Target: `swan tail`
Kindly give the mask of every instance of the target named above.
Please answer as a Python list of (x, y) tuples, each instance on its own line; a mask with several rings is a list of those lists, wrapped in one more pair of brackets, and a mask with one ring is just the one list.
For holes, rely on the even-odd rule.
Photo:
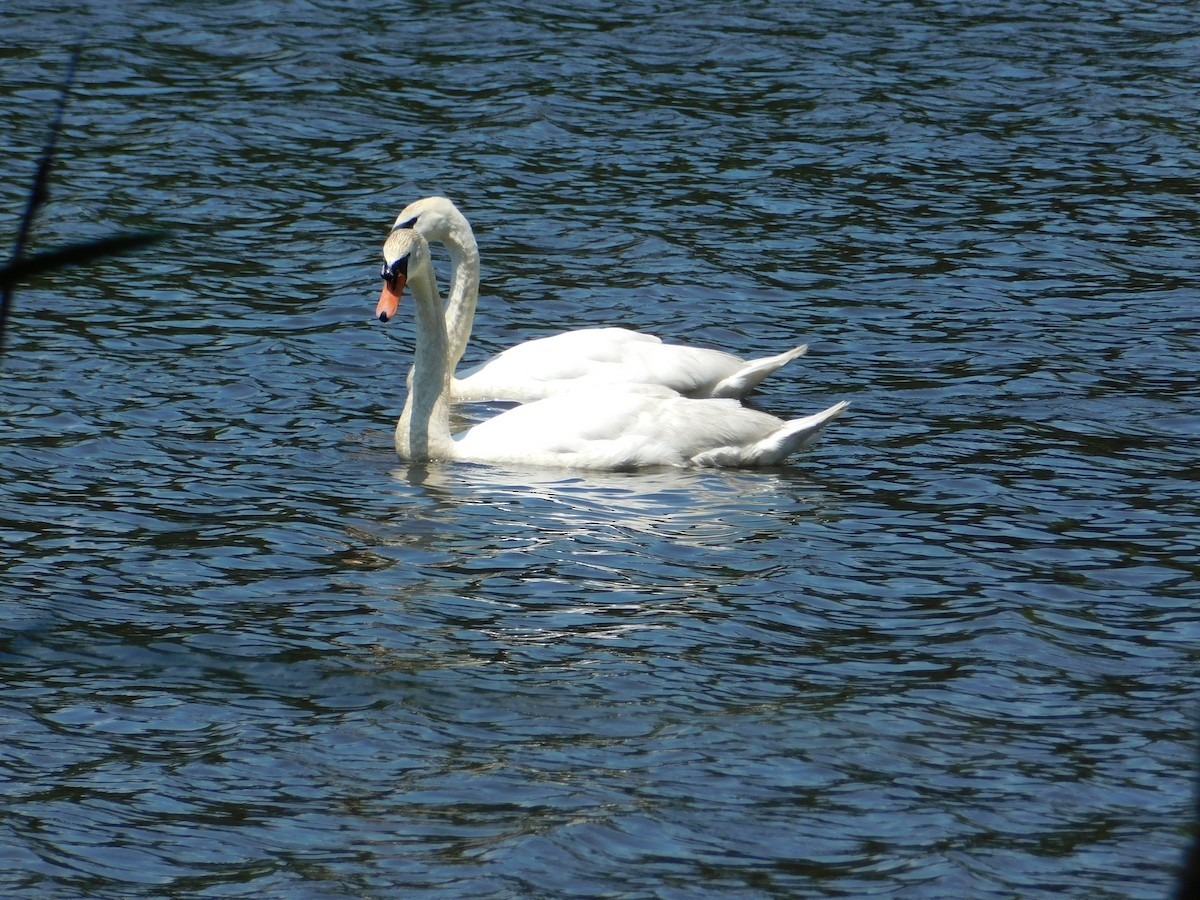
[(849, 401), (842, 401), (825, 410), (807, 417), (788, 421), (783, 429), (756, 444), (754, 449), (762, 453), (760, 465), (771, 465), (780, 463), (790, 455), (811, 445), (821, 434), (829, 423), (841, 415), (850, 406)]
[(808, 345), (801, 345), (788, 351), (774, 356), (759, 358), (747, 361), (742, 367), (716, 384), (709, 395), (716, 398), (742, 398), (751, 393), (763, 380), (783, 366), (795, 359), (806, 354)]
[(843, 413), (850, 404), (845, 400), (821, 412), (806, 417), (785, 422), (779, 429), (757, 442), (744, 446), (728, 446), (714, 449), (698, 455), (691, 460), (694, 465), (723, 467), (736, 466), (768, 466), (780, 464), (788, 457), (815, 442), (827, 425)]

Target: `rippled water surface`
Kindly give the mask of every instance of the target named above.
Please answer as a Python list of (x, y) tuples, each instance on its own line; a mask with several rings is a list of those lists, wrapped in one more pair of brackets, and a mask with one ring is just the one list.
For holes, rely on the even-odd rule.
[[(0, 105), (5, 129), (0, 236), (14, 235), (75, 35), (87, 37), (34, 250), (143, 226), (173, 231), (158, 248), (21, 286), (0, 367), (0, 796), (0, 894), (35, 897), (1165, 897), (1185, 843), (1194, 757), (1200, 617), (1196, 609), (1200, 330), (1197, 324), (1200, 15), (1188, 4), (1094, 2), (368, 3), (355, 0), (88, 3), (8, 0), (0, 33)], [(373, 322), (380, 242), (399, 207), (430, 192), (453, 196), (474, 223), (483, 253), (484, 293), (467, 362), (546, 331), (614, 322), (753, 355), (809, 342), (811, 352), (767, 383), (754, 403), (782, 415), (853, 401), (819, 445), (782, 470), (600, 475), (398, 463), (390, 442), (413, 345), (410, 321)]]

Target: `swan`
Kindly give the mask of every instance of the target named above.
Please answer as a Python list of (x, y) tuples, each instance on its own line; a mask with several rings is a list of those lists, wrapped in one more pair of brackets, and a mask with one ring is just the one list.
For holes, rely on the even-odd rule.
[(739, 467), (775, 465), (810, 442), (849, 405), (844, 401), (810, 417), (787, 421), (743, 406), (735, 399), (688, 399), (661, 385), (591, 387), (555, 395), (510, 409), (452, 436), (449, 421), (451, 342), (427, 242), (416, 230), (405, 228), (393, 231), (385, 243), (387, 289), (398, 299), (407, 284), (413, 298), (417, 333), (409, 393), (396, 428), (395, 445), (399, 456), (414, 463), (435, 460), (603, 470), (625, 470), (649, 467)]
[[(618, 327), (581, 329), (523, 342), (452, 378), (450, 390), (453, 400), (509, 400), (527, 402), (585, 385), (645, 384), (665, 386), (688, 397), (746, 397), (769, 374), (808, 351), (805, 344), (778, 355), (749, 360), (715, 349), (664, 343), (658, 337)], [(392, 229), (415, 228), (429, 242), (442, 242), (451, 254), (452, 270), (446, 312), (452, 373), (462, 358), (470, 336), (479, 292), (480, 260), (476, 239), (466, 218), (448, 198), (436, 196), (415, 201), (400, 212)], [(376, 311), (377, 318), (385, 322), (394, 316), (400, 299), (384, 286)], [(384, 271), (395, 261), (385, 253)]]

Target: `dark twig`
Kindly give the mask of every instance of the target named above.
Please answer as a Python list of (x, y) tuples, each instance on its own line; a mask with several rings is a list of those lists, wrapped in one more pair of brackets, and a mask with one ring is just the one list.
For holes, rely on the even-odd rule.
[(0, 287), (7, 291), (15, 284), (43, 273), (90, 262), (95, 259), (119, 254), (155, 243), (168, 236), (168, 232), (133, 232), (119, 234), (87, 242), (73, 244), (18, 260), (7, 266), (0, 268)]
[(36, 213), (44, 204), (48, 198), (48, 185), (58, 138), (66, 106), (73, 84), (77, 66), (82, 50), (82, 42), (73, 49), (69, 62), (65, 81), (50, 128), (46, 145), (39, 163), (24, 215), (22, 219), (11, 261), (15, 263), (20, 260), (25, 250)]
[(82, 39), (72, 51), (64, 84), (50, 128), (48, 138), (33, 181), (11, 259), (8, 265), (0, 268), (0, 355), (2, 351), (6, 325), (14, 284), (44, 272), (89, 262), (100, 257), (118, 254), (154, 243), (168, 236), (165, 232), (126, 233), (68, 246), (26, 258), (25, 253), (36, 214), (48, 200), (50, 179), (58, 137), (83, 46)]
[[(74, 49), (69, 60), (66, 78), (50, 128), (48, 139), (37, 169), (20, 225), (15, 246), (10, 262), (10, 269), (19, 264), (25, 250), (36, 213), (48, 199), (48, 187), (57, 141), (66, 105), (73, 83), (82, 48), (82, 40)], [(11, 302), (11, 281), (6, 281), (0, 290), (0, 351), (2, 351), (6, 324)]]
[[(1197, 779), (1193, 786), (1192, 820), (1189, 824), (1190, 840), (1185, 854), (1183, 867), (1179, 874), (1174, 896), (1175, 900), (1191, 900), (1200, 896), (1200, 778)], [(1197, 756), (1197, 769), (1200, 770), (1200, 756)]]

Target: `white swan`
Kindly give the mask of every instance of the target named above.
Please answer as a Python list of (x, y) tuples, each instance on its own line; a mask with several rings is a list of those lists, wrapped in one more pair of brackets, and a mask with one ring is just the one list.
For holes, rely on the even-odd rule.
[[(664, 343), (657, 337), (618, 327), (581, 329), (521, 343), (452, 378), (450, 392), (454, 400), (534, 400), (586, 385), (644, 384), (665, 386), (687, 397), (745, 397), (767, 376), (808, 350), (804, 344), (776, 356), (746, 360), (720, 350)], [(452, 270), (446, 313), (452, 371), (457, 367), (469, 340), (478, 297), (480, 268), (478, 247), (471, 226), (454, 204), (446, 197), (428, 197), (412, 203), (400, 212), (393, 229), (413, 227), (429, 242), (443, 242), (451, 256)], [(384, 322), (395, 315), (399, 299), (384, 286), (375, 314)], [(395, 261), (385, 253), (385, 270)]]
[(405, 228), (393, 231), (385, 245), (388, 290), (398, 299), (407, 283), (416, 309), (417, 337), (409, 393), (394, 436), (398, 455), (411, 461), (442, 460), (614, 470), (659, 466), (752, 466), (776, 464), (809, 443), (849, 405), (845, 401), (807, 418), (787, 421), (744, 407), (733, 399), (688, 399), (660, 386), (590, 389), (565, 393), (517, 406), (452, 437), (449, 425), (450, 351), (446, 322), (427, 243), (417, 231)]

